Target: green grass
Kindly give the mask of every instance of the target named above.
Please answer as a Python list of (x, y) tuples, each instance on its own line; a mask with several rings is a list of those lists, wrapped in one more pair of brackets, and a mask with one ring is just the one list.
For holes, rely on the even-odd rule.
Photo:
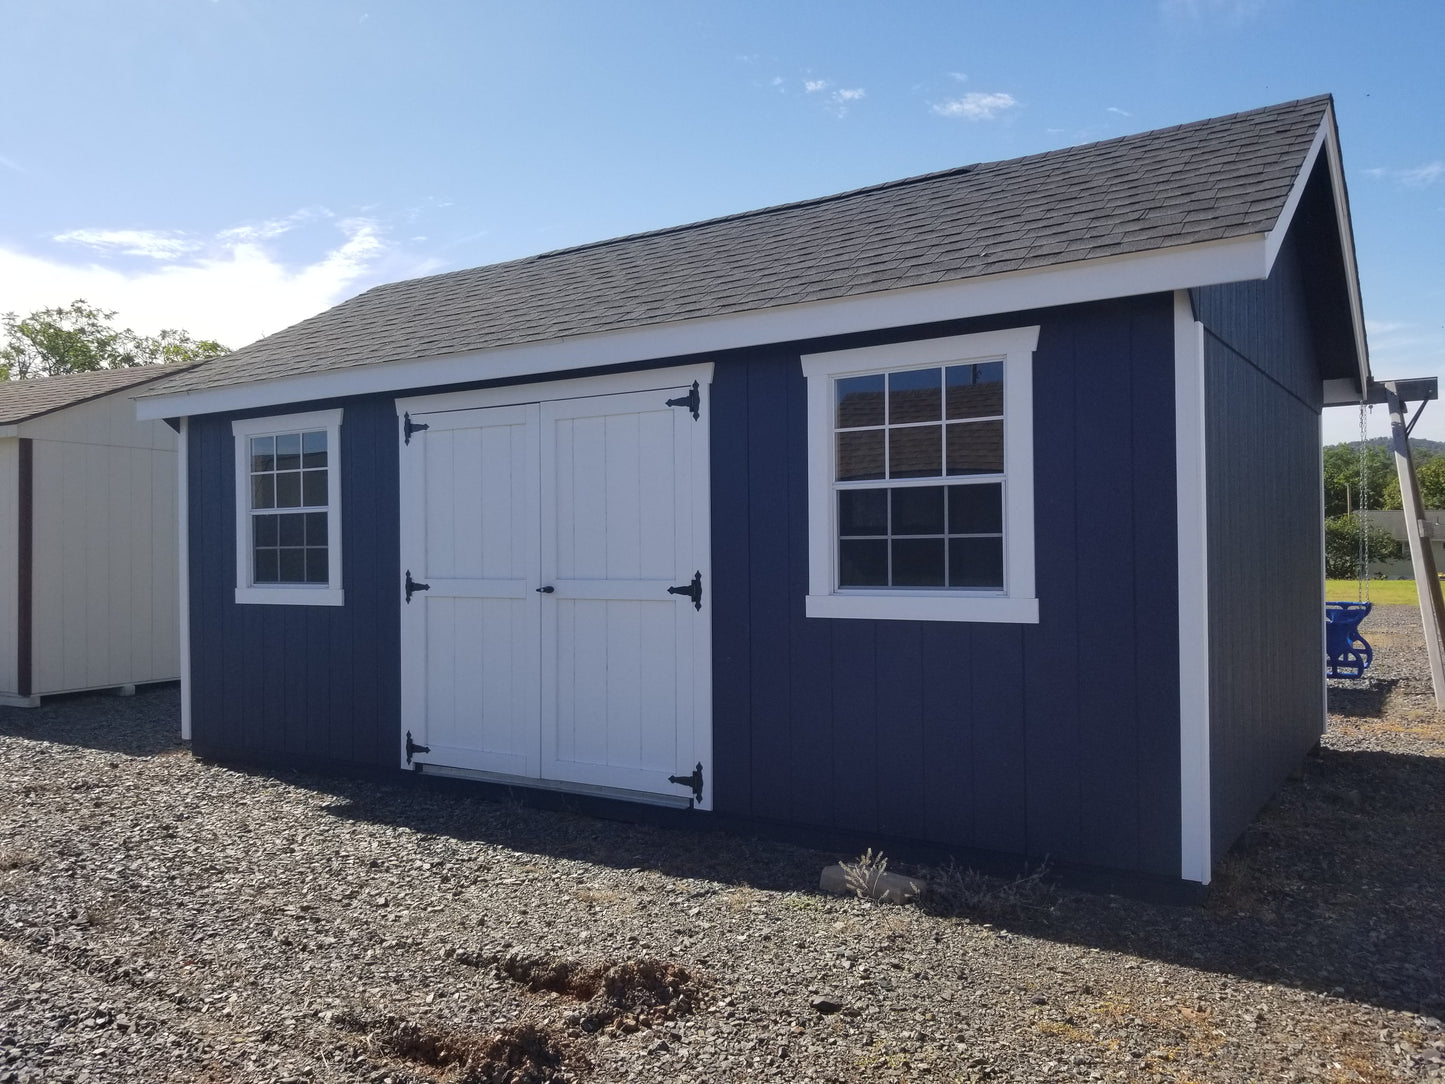
[[(1368, 595), (1370, 602), (1380, 604), (1418, 604), (1417, 590), (1414, 580), (1370, 580)], [(1354, 601), (1360, 597), (1360, 585), (1356, 580), (1326, 579), (1326, 599), (1332, 601)]]

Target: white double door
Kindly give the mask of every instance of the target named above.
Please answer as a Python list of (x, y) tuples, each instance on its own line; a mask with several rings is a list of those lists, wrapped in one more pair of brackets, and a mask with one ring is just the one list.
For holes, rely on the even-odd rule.
[(696, 797), (689, 784), (702, 764), (702, 808), (710, 808), (711, 682), (707, 385), (709, 366), (400, 400), (401, 566), (412, 591), (401, 607), (403, 728), (411, 765), (430, 765), (497, 776), (684, 799)]

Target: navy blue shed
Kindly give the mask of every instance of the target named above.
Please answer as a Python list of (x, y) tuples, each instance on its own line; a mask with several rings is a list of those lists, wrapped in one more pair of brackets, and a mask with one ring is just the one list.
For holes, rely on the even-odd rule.
[(1369, 371), (1333, 103), (1325, 96), (1005, 162), (990, 163), (374, 289), (270, 337), (142, 391), (141, 417), (179, 419), (184, 483), (185, 730), (199, 755), (238, 762), (437, 774), (691, 811), (700, 820), (935, 852), (1022, 857), (1184, 885), (1207, 885), (1214, 864), (1324, 728), (1320, 409), (1357, 398)]

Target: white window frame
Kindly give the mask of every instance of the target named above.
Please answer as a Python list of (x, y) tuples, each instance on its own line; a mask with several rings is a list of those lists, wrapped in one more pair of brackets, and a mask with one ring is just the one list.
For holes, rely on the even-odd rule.
[[(237, 420), (232, 423), (235, 448), (236, 561), (237, 577), (235, 601), (241, 604), (315, 605), (340, 606), (344, 604), (341, 573), (342, 565), (340, 453), (341, 409)], [(251, 437), (283, 434), (319, 429), (327, 432), (328, 535), (328, 584), (254, 584), (253, 577), (252, 521), (249, 442)]]
[[(807, 617), (832, 618), (1037, 623), (1040, 617), (1035, 583), (1032, 361), (1040, 327), (1036, 326), (805, 355), (800, 358), (807, 385), (808, 435), (809, 592), (804, 603)], [(838, 586), (835, 478), (835, 381), (842, 378), (926, 367), (1002, 361), (1004, 373), (1004, 583), (1002, 591)]]

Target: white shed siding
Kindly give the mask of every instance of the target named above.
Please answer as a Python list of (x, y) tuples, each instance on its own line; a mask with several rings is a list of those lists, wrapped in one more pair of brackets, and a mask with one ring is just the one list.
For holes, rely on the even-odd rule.
[(17, 692), (17, 640), (18, 484), (18, 440), (14, 438), (0, 438), (0, 694)]
[(34, 440), (34, 610), (33, 693), (38, 694), (176, 679), (179, 675), (176, 567), (176, 436), (162, 423), (136, 422), (132, 400), (120, 393), (23, 423), (20, 432)]

